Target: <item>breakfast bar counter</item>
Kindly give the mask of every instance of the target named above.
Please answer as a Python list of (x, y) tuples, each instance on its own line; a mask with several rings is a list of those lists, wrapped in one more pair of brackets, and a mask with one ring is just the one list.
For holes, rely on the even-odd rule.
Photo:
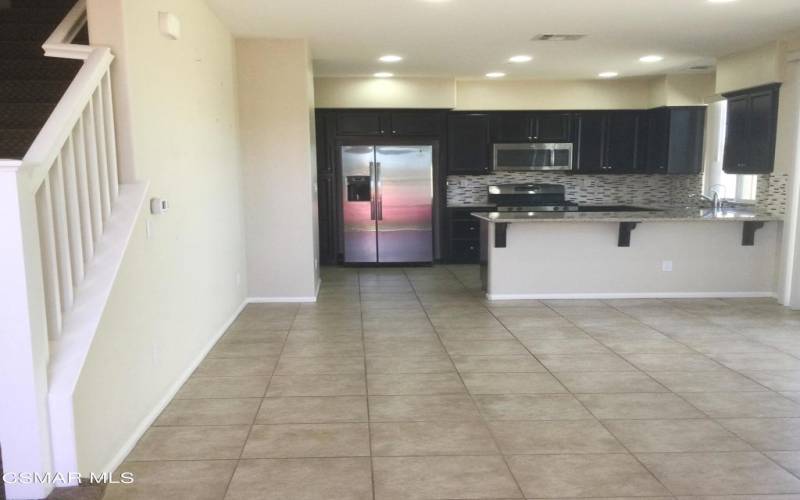
[(481, 259), (483, 280), (488, 299), (499, 300), (551, 298), (653, 298), (686, 297), (756, 297), (773, 295), (777, 283), (779, 241), (782, 229), (782, 216), (750, 208), (707, 209), (691, 208), (666, 208), (657, 210), (613, 212), (597, 211), (560, 212), (478, 212), (471, 214), (481, 221)]

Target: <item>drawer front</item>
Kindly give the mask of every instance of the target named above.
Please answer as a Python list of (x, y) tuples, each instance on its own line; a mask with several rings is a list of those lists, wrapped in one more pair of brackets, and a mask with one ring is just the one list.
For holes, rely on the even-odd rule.
[(463, 220), (465, 221), (457, 220), (452, 222), (452, 237), (455, 238), (474, 239), (478, 237), (480, 233), (480, 223), (476, 218), (472, 220)]
[(451, 258), (453, 262), (464, 263), (479, 263), (480, 259), (480, 244), (478, 240), (455, 240), (451, 242)]

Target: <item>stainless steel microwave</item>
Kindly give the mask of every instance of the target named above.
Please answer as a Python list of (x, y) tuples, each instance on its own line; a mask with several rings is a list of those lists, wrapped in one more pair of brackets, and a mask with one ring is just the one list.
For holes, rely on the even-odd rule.
[(571, 171), (573, 167), (573, 143), (515, 143), (513, 144), (494, 144), (493, 151), (493, 166), (495, 171)]

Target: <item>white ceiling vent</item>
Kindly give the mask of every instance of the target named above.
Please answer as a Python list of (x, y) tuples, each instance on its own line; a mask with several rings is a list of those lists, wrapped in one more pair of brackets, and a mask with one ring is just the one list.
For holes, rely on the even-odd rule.
[(583, 34), (541, 34), (532, 38), (532, 41), (542, 41), (555, 42), (572, 41), (576, 41), (582, 39), (587, 36)]

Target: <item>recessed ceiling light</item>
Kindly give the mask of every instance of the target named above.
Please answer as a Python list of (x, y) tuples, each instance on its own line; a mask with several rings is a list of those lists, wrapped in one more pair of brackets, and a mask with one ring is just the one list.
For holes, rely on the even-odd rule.
[(598, 74), (598, 77), (603, 78), (614, 78), (620, 75), (619, 74), (618, 72), (610, 71), (606, 71), (608, 72), (602, 72)]
[(403, 57), (396, 55), (384, 55), (379, 58), (379, 61), (386, 63), (394, 63), (399, 62), (403, 60)]
[(389, 72), (378, 72), (373, 74), (373, 76), (377, 78), (390, 78), (394, 76), (394, 74)]
[(506, 76), (506, 74), (502, 72), (490, 72), (485, 75), (485, 76), (492, 79), (501, 78)]
[(509, 58), (509, 62), (514, 63), (524, 63), (532, 61), (532, 57), (528, 55), (516, 55)]
[(658, 55), (646, 55), (648, 56), (644, 56), (639, 59), (641, 62), (648, 63), (654, 63), (662, 61), (665, 57)]

